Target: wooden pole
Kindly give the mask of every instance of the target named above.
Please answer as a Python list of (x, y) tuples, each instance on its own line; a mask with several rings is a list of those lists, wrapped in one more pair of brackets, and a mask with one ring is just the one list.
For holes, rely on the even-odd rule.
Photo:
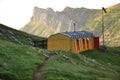
[(104, 23), (103, 12), (103, 8), (102, 11), (102, 29), (103, 41), (103, 47), (105, 45), (104, 42)]

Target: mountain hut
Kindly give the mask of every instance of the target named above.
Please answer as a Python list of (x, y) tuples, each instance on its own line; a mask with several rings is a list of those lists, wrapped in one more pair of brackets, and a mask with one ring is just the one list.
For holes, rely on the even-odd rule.
[(93, 33), (85, 31), (77, 31), (73, 32), (65, 32), (57, 33), (48, 37), (48, 48), (47, 46), (48, 50), (63, 50), (77, 52), (88, 50), (88, 49), (99, 48), (99, 37), (95, 37), (93, 34)]

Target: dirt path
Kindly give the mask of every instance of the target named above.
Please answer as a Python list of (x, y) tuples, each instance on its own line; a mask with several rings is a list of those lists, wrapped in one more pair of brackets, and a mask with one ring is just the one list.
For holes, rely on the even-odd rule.
[(50, 56), (46, 58), (44, 63), (41, 65), (39, 65), (37, 71), (34, 76), (34, 80), (43, 80), (43, 73), (45, 69), (46, 64), (48, 64), (51, 59), (57, 54), (54, 53), (52, 53), (47, 56)]

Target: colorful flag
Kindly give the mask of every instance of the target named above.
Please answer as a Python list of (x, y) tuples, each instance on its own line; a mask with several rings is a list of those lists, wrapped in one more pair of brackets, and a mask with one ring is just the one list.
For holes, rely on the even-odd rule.
[(103, 7), (102, 6), (102, 10), (106, 13), (107, 13), (106, 9)]

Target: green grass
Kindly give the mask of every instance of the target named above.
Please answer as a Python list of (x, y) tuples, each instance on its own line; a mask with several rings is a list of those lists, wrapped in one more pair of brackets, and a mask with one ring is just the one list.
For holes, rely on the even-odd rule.
[[(54, 51), (44, 50), (39, 48), (31, 47), (33, 46), (28, 38), (29, 38), (33, 40), (39, 39), (38, 40), (44, 39), (46, 38), (41, 38), (31, 35), (24, 33), (20, 31), (14, 30), (3, 25), (0, 25), (0, 31), (1, 29), (0, 36), (0, 79), (5, 80), (33, 80), (33, 77), (36, 72), (39, 65), (43, 65), (44, 61), (45, 63), (46, 56), (44, 55), (49, 55), (54, 52), (58, 55), (54, 55), (44, 67), (45, 70), (43, 70), (43, 76), (44, 80), (119, 80), (120, 78), (120, 47), (108, 47), (106, 51), (94, 50), (90, 50), (78, 53), (76, 53), (68, 51)], [(11, 36), (13, 36), (19, 41), (15, 41), (17, 40), (11, 38)], [(20, 41), (21, 43), (18, 42)]]
[(38, 52), (38, 50), (33, 47), (25, 46), (23, 46), (9, 42), (4, 41), (0, 40), (0, 79), (7, 80), (33, 80), (33, 76), (36, 71), (38, 65), (43, 63), (45, 57), (41, 55), (42, 54)]
[[(44, 79), (47, 80), (113, 80), (117, 79), (116, 80), (120, 78), (120, 72), (119, 72), (120, 70), (119, 65), (114, 66), (114, 65), (111, 64), (111, 65), (106, 64), (106, 60), (105, 63), (103, 59), (102, 59), (104, 63), (102, 63), (93, 58), (93, 59), (86, 57), (83, 55), (71, 52), (58, 51), (59, 54), (53, 57), (53, 59), (47, 64), (46, 69), (44, 73)], [(65, 55), (70, 58), (68, 59), (70, 60), (64, 60), (66, 59), (62, 56)], [(84, 52), (83, 53), (90, 54), (89, 52), (92, 52), (90, 51), (86, 52), (88, 51)], [(104, 55), (103, 57), (105, 58), (110, 55)], [(102, 53), (98, 51), (97, 53), (100, 55)], [(119, 59), (119, 57), (117, 57), (117, 59), (113, 61), (113, 62)], [(96, 53), (96, 50), (93, 50), (93, 52), (95, 51)], [(114, 58), (114, 57), (110, 57), (113, 58)], [(114, 56), (114, 54), (112, 55)]]
[[(68, 51), (52, 51), (44, 50), (25, 45), (21, 45), (6, 41), (0, 40), (0, 79), (7, 80), (33, 80), (33, 77), (37, 70), (38, 65), (42, 65), (45, 60), (46, 57), (42, 54), (48, 55), (54, 52), (58, 54), (56, 55), (54, 55), (48, 63), (44, 66), (45, 68), (43, 76), (44, 80), (119, 80), (120, 76), (120, 66), (119, 68), (120, 58), (119, 52), (120, 48), (119, 47), (115, 48), (108, 48), (107, 51), (103, 52), (98, 50), (90, 50), (79, 53), (76, 53)], [(69, 58), (67, 60), (65, 57), (65, 56)]]
[(106, 51), (94, 50), (90, 50), (80, 53), (86, 56), (87, 57), (97, 60), (99, 62), (108, 64), (107, 63), (114, 65), (120, 66), (120, 47), (114, 47), (116, 48), (109, 47), (109, 49), (108, 47)]
[(46, 38), (35, 36), (28, 34), (24, 32), (20, 31), (10, 28), (9, 27), (2, 24), (0, 24), (0, 38), (1, 40), (5, 40), (11, 42), (22, 45), (25, 45), (34, 46), (33, 41), (37, 40), (38, 41), (43, 40), (47, 39)]

